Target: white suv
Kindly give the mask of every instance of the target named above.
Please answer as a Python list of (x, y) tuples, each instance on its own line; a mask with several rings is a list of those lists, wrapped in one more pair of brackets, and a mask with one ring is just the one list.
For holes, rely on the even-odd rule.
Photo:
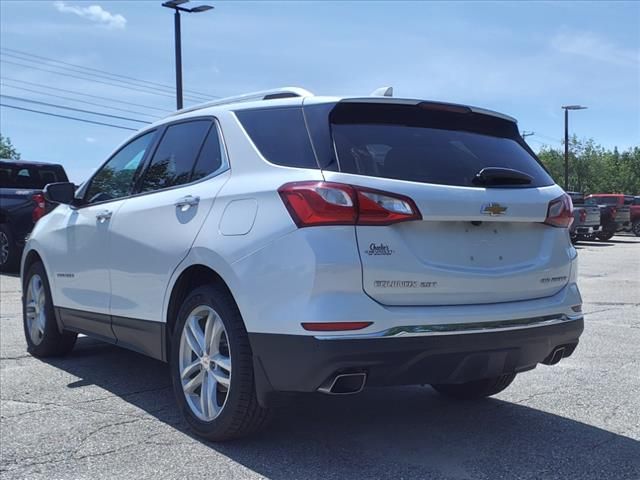
[(553, 364), (573, 353), (583, 328), (575, 249), (571, 245), (567, 228), (573, 219), (571, 200), (553, 181), (520, 136), (514, 118), (474, 107), (427, 101), (373, 96), (361, 98), (317, 97), (302, 89), (287, 88), (223, 100), (180, 111), (129, 138), (75, 193), (71, 184), (50, 184), (45, 191), (49, 200), (62, 204), (37, 223), (23, 254), (24, 324), (29, 351), (38, 357), (68, 353), (80, 332), (168, 362), (178, 404), (195, 432), (210, 439), (223, 440), (249, 434), (264, 425), (276, 392), (357, 393), (366, 385), (429, 384), (447, 396), (468, 398), (488, 396), (507, 388), (517, 374), (541, 364)]

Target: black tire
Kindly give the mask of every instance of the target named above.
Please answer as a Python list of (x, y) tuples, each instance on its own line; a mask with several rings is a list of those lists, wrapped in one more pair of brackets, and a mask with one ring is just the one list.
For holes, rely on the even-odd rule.
[[(36, 262), (29, 268), (27, 273), (24, 278), (23, 291), (23, 325), (28, 352), (37, 357), (61, 356), (69, 353), (73, 348), (77, 338), (77, 333), (59, 330), (54, 311), (49, 283), (46, 272), (42, 263)], [(45, 297), (44, 302), (44, 328), (42, 334), (38, 336), (38, 341), (34, 341), (31, 334), (30, 323), (28, 316), (29, 312), (33, 311), (35, 307), (29, 305), (29, 290), (31, 281), (36, 274), (40, 278)]]
[(468, 400), (473, 399), (477, 399), (492, 396), (506, 389), (512, 383), (517, 374), (513, 373), (496, 377), (475, 381), (459, 384), (431, 384), (432, 387), (441, 394), (452, 398)]
[(601, 232), (596, 235), (599, 240), (602, 241), (607, 241), (609, 240), (614, 236), (615, 232), (613, 231), (605, 231)]
[[(248, 336), (241, 316), (235, 301), (224, 288), (214, 285), (206, 285), (198, 288), (189, 293), (180, 308), (171, 341), (170, 358), (170, 369), (174, 392), (179, 407), (187, 422), (196, 434), (212, 441), (226, 441), (246, 436), (255, 433), (265, 427), (270, 417), (270, 410), (261, 407), (257, 402), (253, 369), (253, 358)], [(210, 306), (218, 314), (224, 326), (229, 347), (232, 370), (229, 389), (222, 408), (217, 416), (209, 421), (202, 420), (193, 412), (186, 399), (180, 376), (180, 339), (189, 315), (199, 306)]]
[(14, 273), (18, 270), (21, 254), (20, 250), (16, 242), (12, 231), (8, 224), (4, 223), (0, 225), (0, 272)]
[(632, 223), (632, 232), (636, 235), (634, 236), (640, 237), (640, 221), (639, 221)]

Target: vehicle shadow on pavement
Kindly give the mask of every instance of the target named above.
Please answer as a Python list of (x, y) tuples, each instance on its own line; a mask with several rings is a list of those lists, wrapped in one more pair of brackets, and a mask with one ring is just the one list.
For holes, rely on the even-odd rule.
[(334, 397), (317, 394), (295, 396), (279, 407), (269, 428), (255, 437), (226, 443), (205, 442), (191, 433), (177, 410), (170, 383), (167, 365), (135, 353), (81, 337), (74, 352), (69, 357), (45, 360), (50, 364), (79, 378), (67, 388), (96, 385), (201, 443), (265, 477), (273, 479), (412, 478), (460, 479), (473, 478), (549, 478), (612, 479), (637, 478), (640, 471), (640, 442), (624, 436), (556, 415), (519, 404), (541, 395), (557, 395), (559, 400), (561, 392), (545, 391), (513, 402), (491, 399), (474, 402), (458, 402), (446, 400), (428, 387), (371, 388), (356, 396)]

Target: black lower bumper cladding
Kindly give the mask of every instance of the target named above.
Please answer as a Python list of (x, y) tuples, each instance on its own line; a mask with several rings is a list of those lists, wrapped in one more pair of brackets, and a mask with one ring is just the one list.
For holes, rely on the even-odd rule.
[(558, 324), (507, 331), (409, 337), (405, 338), (373, 338), (333, 340), (318, 339), (312, 336), (254, 333), (249, 334), (254, 360), (257, 389), (260, 403), (267, 403), (271, 392), (314, 392), (335, 373), (366, 372), (368, 386), (459, 383), (529, 370), (546, 361), (561, 347), (563, 358), (573, 353), (584, 327), (583, 318)]

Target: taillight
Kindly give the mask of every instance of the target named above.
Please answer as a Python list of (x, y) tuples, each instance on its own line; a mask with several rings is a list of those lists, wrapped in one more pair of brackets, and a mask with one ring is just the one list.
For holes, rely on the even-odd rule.
[(285, 205), (296, 224), (300, 227), (327, 225), (387, 225), (410, 220), (418, 220), (422, 218), (415, 203), (410, 198), (400, 195), (361, 187), (338, 183), (317, 181), (307, 181), (284, 184), (278, 191)]
[(37, 222), (40, 218), (44, 216), (46, 212), (45, 208), (46, 206), (45, 199), (43, 194), (36, 194), (31, 197), (35, 204), (35, 206), (32, 212), (32, 218), (33, 222)]
[(563, 194), (563, 195), (553, 200), (549, 203), (547, 215), (544, 223), (555, 227), (568, 228), (573, 221), (573, 205), (571, 199), (568, 194)]
[(611, 213), (612, 219), (615, 219), (617, 214), (617, 207), (613, 206), (612, 208), (611, 206)]
[(580, 222), (583, 223), (586, 221), (586, 215), (587, 217), (586, 210), (585, 211), (584, 209), (580, 211)]

